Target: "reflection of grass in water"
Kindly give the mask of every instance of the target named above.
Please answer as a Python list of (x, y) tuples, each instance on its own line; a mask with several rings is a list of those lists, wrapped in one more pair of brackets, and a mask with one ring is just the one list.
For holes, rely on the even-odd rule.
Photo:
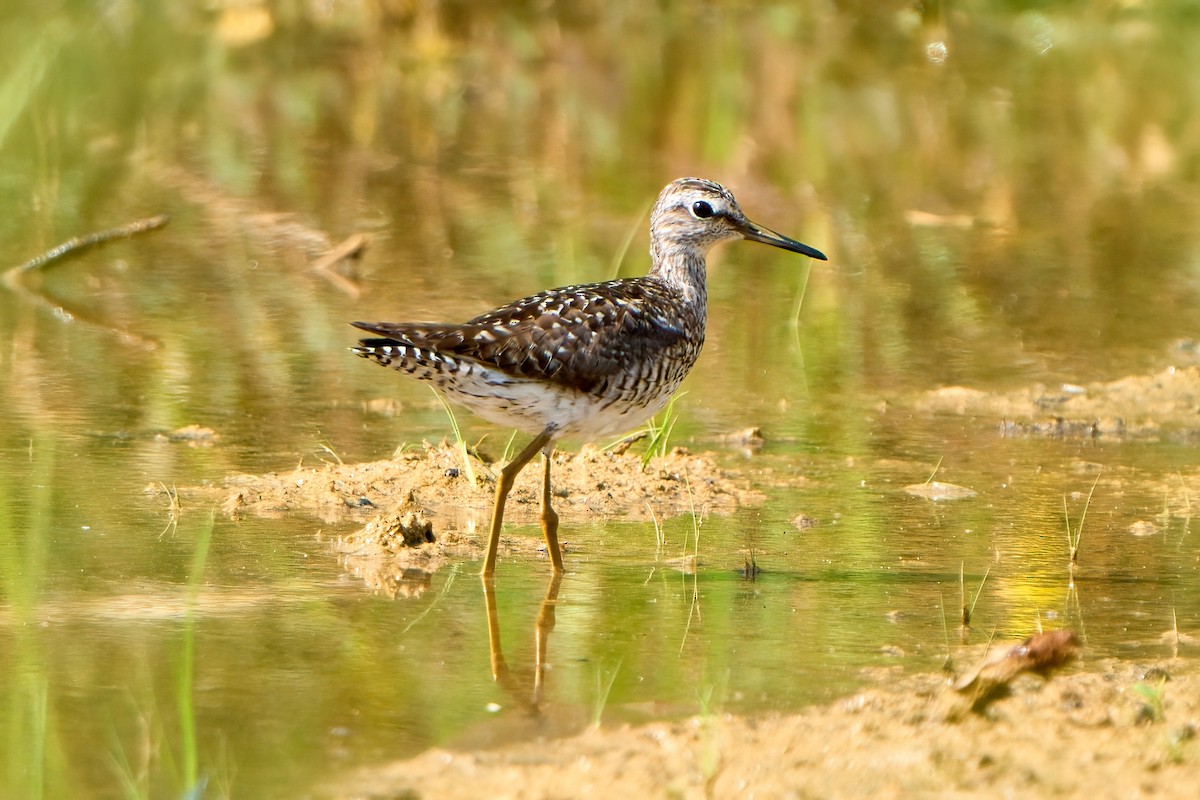
[(794, 302), (789, 320), (789, 325), (793, 343), (798, 353), (802, 348), (800, 331), (801, 327), (801, 313), (811, 273), (811, 266), (806, 264), (801, 268), (803, 272)]
[(445, 583), (441, 591), (435, 599), (418, 615), (406, 626), (402, 629), (401, 633), (405, 634), (421, 621), (432, 611), (436, 608), (445, 597), (453, 585), (459, 570), (459, 565), (456, 564), (451, 567)]
[(58, 40), (62, 32), (60, 26), (54, 25), (43, 32), (15, 63), (10, 62), (7, 78), (0, 84), (0, 143), (4, 142), (11, 128), (22, 116), (43, 80), (47, 70), (59, 48)]
[(694, 537), (694, 543), (692, 571), (692, 590), (688, 616), (679, 651), (682, 655), (692, 624), (693, 617), (700, 617), (698, 581), (699, 566), (698, 562), (699, 540), (701, 521), (696, 512), (694, 502), (694, 498), (688, 477), (685, 471), (684, 479), (689, 501), (689, 507)]
[(64, 754), (64, 738), (57, 723), (49, 675), (53, 673), (44, 628), (39, 624), (38, 605), (49, 582), (47, 575), (54, 558), (49, 546), (56, 536), (52, 514), (36, 513), (23, 520), (19, 513), (21, 508), (47, 509), (55, 502), (56, 480), (61, 465), (57, 457), (58, 443), (52, 435), (30, 439), (27, 464), (15, 470), (0, 471), (0, 593), (12, 618), (4, 634), (11, 634), (4, 649), (3, 693), (0, 698), (4, 726), (0, 730), (0, 748), (4, 753), (0, 768), (0, 796), (27, 798), (79, 795), (72, 763)]
[(708, 796), (712, 796), (712, 785), (720, 771), (721, 757), (718, 723), (719, 719), (715, 708), (724, 701), (728, 679), (728, 673), (720, 684), (708, 682), (698, 691), (699, 715), (701, 720), (703, 737), (703, 748), (701, 760), (701, 770), (704, 777)]
[(601, 726), (603, 711), (606, 706), (614, 684), (623, 663), (619, 660), (606, 677), (603, 673), (603, 670), (598, 666), (595, 673), (596, 693), (593, 705), (591, 727), (595, 729)]
[(1190, 499), (1190, 495), (1187, 484), (1183, 477), (1182, 472), (1178, 471), (1176, 473), (1180, 480), (1184, 503), (1184, 518), (1190, 520), (1193, 514)]
[[(185, 590), (184, 616), (178, 661), (175, 665), (175, 701), (179, 725), (179, 751), (170, 745), (170, 736), (163, 727), (163, 718), (154, 707), (154, 699), (149, 698), (150, 708), (138, 711), (139, 731), (136, 760), (132, 760), (114, 723), (109, 733), (109, 758), (123, 797), (133, 799), (151, 798), (165, 780), (176, 783), (175, 795), (181, 798), (202, 798), (208, 788), (209, 776), (200, 776), (194, 692), (196, 684), (196, 605), (216, 521), (215, 513), (210, 513), (209, 520), (197, 538)], [(144, 684), (152, 684), (147, 675)]]
[(203, 529), (197, 542), (189, 573), (181, 655), (176, 678), (176, 700), (179, 709), (180, 741), (183, 792), (184, 796), (201, 796), (207, 779), (200, 779), (199, 774), (194, 703), (195, 643), (195, 620), (194, 611), (215, 524), (215, 511), (210, 516), (208, 525)]
[[(195, 609), (215, 525), (215, 513), (211, 513), (208, 522), (198, 537), (189, 570), (180, 650), (175, 670), (174, 695), (178, 719), (178, 751), (171, 747), (169, 734), (163, 728), (161, 716), (152, 708), (139, 714), (141, 739), (139, 757), (136, 764), (132, 762), (116, 728), (111, 730), (110, 759), (125, 798), (149, 798), (155, 794), (152, 788), (162, 782), (154, 780), (158, 776), (173, 776), (177, 787), (176, 796), (184, 798), (198, 798), (206, 795), (208, 776), (200, 776), (199, 756), (194, 701), (195, 663)], [(160, 755), (162, 761), (155, 765), (155, 758)]]
[(149, 798), (149, 790), (146, 784), (147, 777), (144, 771), (137, 771), (131, 764), (124, 748), (116, 731), (113, 727), (110, 731), (110, 757), (113, 763), (113, 767), (121, 786), (122, 795), (126, 798)]
[(665, 533), (661, 524), (652, 506), (646, 502), (646, 507), (650, 515), (654, 528), (656, 549), (655, 554), (656, 560), (660, 560), (665, 546)]
[(140, 740), (139, 757), (136, 767), (130, 760), (114, 722), (110, 723), (109, 738), (109, 753), (113, 769), (120, 783), (121, 792), (125, 798), (141, 800), (152, 796), (150, 785), (152, 756), (158, 752), (165, 752), (169, 759), (170, 753), (161, 746), (167, 738), (161, 726), (161, 718), (152, 710), (138, 714)]
[(182, 513), (182, 506), (179, 500), (178, 491), (174, 485), (167, 487), (165, 483), (160, 482), (159, 486), (166, 495), (168, 499), (168, 520), (165, 526), (158, 536), (160, 540), (170, 530), (173, 536), (178, 527), (178, 521)]
[(48, 686), (46, 678), (43, 676), (26, 690), (29, 700), (29, 728), (32, 735), (28, 744), (27, 779), (27, 788), (32, 792), (27, 796), (38, 799), (44, 795), (48, 701)]

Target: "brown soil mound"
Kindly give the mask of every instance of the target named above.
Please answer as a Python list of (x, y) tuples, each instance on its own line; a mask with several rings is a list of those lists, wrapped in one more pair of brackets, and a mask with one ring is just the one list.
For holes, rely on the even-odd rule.
[[(469, 471), (462, 452), (444, 442), (401, 454), (390, 460), (357, 464), (331, 464), (263, 475), (236, 475), (227, 479), (223, 509), (232, 517), (247, 515), (272, 516), (297, 511), (306, 512), (329, 524), (360, 519), (366, 525), (352, 534), (339, 537), (337, 550), (347, 558), (346, 567), (362, 576), (377, 590), (410, 592), (411, 570), (432, 571), (446, 558), (478, 558), (481, 554), (482, 536), (474, 534), (489, 524), (495, 481), (492, 467), (471, 456)], [(683, 514), (727, 514), (744, 505), (761, 502), (764, 496), (737, 472), (718, 467), (712, 454), (693, 454), (680, 447), (643, 465), (641, 455), (587, 448), (577, 453), (556, 451), (553, 456), (552, 483), (555, 509), (564, 522), (596, 518), (645, 520)], [(510, 495), (504, 521), (530, 524), (538, 519), (542, 478), (540, 466), (532, 464), (521, 473)], [(504, 537), (501, 551), (538, 551), (541, 539)]]
[[(492, 505), (494, 486), (492, 467), (471, 456), (470, 462), (477, 479), (472, 484), (461, 453), (444, 442), (438, 445), (426, 443), (420, 451), (402, 453), (390, 460), (357, 464), (331, 464), (263, 475), (234, 475), (225, 482), (231, 493), (223, 505), (228, 514), (272, 515), (301, 510), (332, 524), (372, 508), (387, 511), (410, 502), (429, 515), (465, 524), (485, 522)], [(718, 467), (712, 454), (693, 454), (680, 447), (664, 457), (651, 458), (643, 472), (641, 456), (586, 447), (578, 453), (555, 451), (552, 472), (554, 507), (564, 520), (595, 518), (645, 519), (694, 512), (723, 514), (764, 499), (738, 473)], [(505, 519), (524, 524), (536, 520), (541, 488), (541, 469), (533, 463), (519, 475), (510, 496)]]

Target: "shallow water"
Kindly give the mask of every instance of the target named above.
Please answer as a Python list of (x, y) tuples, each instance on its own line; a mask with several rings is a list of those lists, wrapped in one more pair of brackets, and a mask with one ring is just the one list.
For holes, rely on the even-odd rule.
[[(991, 390), (1094, 381), (1157, 371), (1187, 355), (1175, 342), (1198, 331), (1196, 67), (1187, 13), (1167, 6), (1005, 12), (965, 2), (937, 19), (895, 9), (851, 13), (812, 5), (653, 11), (632, 3), (572, 4), (572, 10), (422, 8), (409, 14), (368, 3), (300, 17), (279, 10), (147, 11), (118, 6), (94, 18), (23, 4), (0, 24), (1, 254), (15, 266), (71, 237), (168, 212), (169, 226), (29, 273), (0, 291), (0, 685), (0, 794), (13, 797), (223, 795), (290, 797), (332, 793), (346, 771), (438, 745), (492, 744), (577, 730), (591, 722), (792, 709), (852, 690), (872, 666), (937, 669), (955, 652), (962, 595), (975, 606), (970, 642), (1069, 625), (1085, 636), (1085, 656), (1152, 660), (1172, 654), (1163, 632), (1200, 628), (1200, 551), (1183, 479), (1196, 473), (1195, 435), (1064, 440), (1001, 435), (1000, 419), (920, 414), (910, 402), (917, 393), (955, 383)], [(727, 183), (752, 218), (828, 252), (827, 265), (744, 243), (725, 244), (710, 260), (710, 342), (680, 401), (675, 440), (755, 475), (768, 500), (727, 518), (667, 519), (661, 549), (652, 524), (599, 520), (563, 531), (569, 549), (534, 715), (536, 624), (550, 580), (544, 562), (502, 562), (494, 611), (508, 674), (494, 681), (485, 597), (471, 562), (438, 571), (415, 597), (377, 597), (340, 566), (328, 543), (341, 530), (301, 515), (234, 521), (188, 496), (174, 525), (162, 488), (218, 484), (229, 474), (386, 457), (400, 444), (449, 434), (447, 418), (428, 390), (351, 357), (349, 319), (460, 318), (546, 286), (642, 272), (647, 206), (667, 179), (695, 172)], [(361, 259), (337, 267), (356, 289), (308, 269), (320, 252), (360, 231), (371, 238)], [(968, 500), (932, 504), (902, 491), (933, 476), (977, 492)], [(753, 456), (721, 444), (720, 434), (759, 425), (769, 444)], [(467, 437), (500, 452), (509, 435), (463, 414)], [(201, 447), (159, 436), (194, 423), (220, 437)], [(1066, 521), (1083, 528), (1079, 567), (1068, 569)], [(739, 574), (751, 554), (762, 571), (753, 581)], [(672, 564), (698, 552), (695, 575)]]

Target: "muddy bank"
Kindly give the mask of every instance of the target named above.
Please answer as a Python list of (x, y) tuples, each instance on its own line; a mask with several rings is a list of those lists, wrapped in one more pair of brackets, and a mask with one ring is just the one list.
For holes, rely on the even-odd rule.
[[(332, 463), (263, 475), (234, 475), (227, 479), (223, 508), (229, 515), (249, 514), (270, 516), (301, 510), (331, 524), (368, 513), (389, 511), (407, 503), (464, 527), (486, 523), (491, 510), (497, 465), (486, 464), (472, 455), (467, 462), (457, 448), (442, 442), (399, 454), (388, 460), (355, 464)], [(553, 456), (552, 483), (555, 509), (565, 521), (595, 518), (643, 519), (685, 513), (726, 514), (743, 505), (761, 502), (763, 495), (749, 486), (749, 481), (737, 471), (719, 468), (712, 453), (694, 454), (682, 447), (643, 463), (641, 455), (585, 447), (577, 453), (556, 451)], [(541, 469), (535, 464), (521, 472), (510, 495), (504, 520), (526, 524), (537, 519), (541, 488)]]
[(901, 677), (897, 669), (873, 674), (873, 687), (833, 703), (796, 714), (757, 718), (720, 714), (635, 726), (600, 726), (568, 738), (530, 741), (491, 749), (435, 749), (419, 756), (355, 772), (338, 785), (325, 788), (326, 796), (345, 798), (476, 798), (643, 797), (653, 798), (802, 797), (945, 797), (968, 798), (1072, 796), (1189, 798), (1200, 796), (1199, 744), (1194, 740), (1200, 720), (1200, 685), (1195, 662), (1176, 659), (1152, 666), (1110, 662), (1093, 664), (1047, 681), (1028, 675), (1015, 680), (1011, 695), (953, 722), (946, 716), (947, 676), (936, 674)]
[(921, 394), (911, 404), (920, 413), (965, 415), (989, 419), (1005, 433), (1059, 436), (1100, 436), (1153, 437), (1168, 435), (1191, 439), (1200, 437), (1200, 366), (1167, 367), (1155, 374), (1128, 376), (1112, 381), (1084, 385), (1062, 384), (1054, 386), (1036, 385), (1002, 393), (992, 393), (961, 386), (943, 387)]

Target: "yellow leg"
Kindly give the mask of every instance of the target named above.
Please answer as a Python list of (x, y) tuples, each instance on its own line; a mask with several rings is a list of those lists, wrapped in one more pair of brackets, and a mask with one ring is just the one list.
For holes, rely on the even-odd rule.
[(481, 574), (485, 581), (491, 581), (494, 576), (500, 534), (507, 497), (517, 476), (524, 467), (536, 454), (550, 443), (553, 437), (554, 429), (549, 427), (532, 440), (515, 458), (502, 468), (497, 484), (486, 556)]
[(541, 510), (541, 523), (549, 555), (552, 562), (555, 576), (560, 575), (563, 571), (563, 563), (557, 535), (558, 523), (558, 516), (551, 506), (551, 451), (549, 447), (543, 451), (544, 471), (544, 477)]

